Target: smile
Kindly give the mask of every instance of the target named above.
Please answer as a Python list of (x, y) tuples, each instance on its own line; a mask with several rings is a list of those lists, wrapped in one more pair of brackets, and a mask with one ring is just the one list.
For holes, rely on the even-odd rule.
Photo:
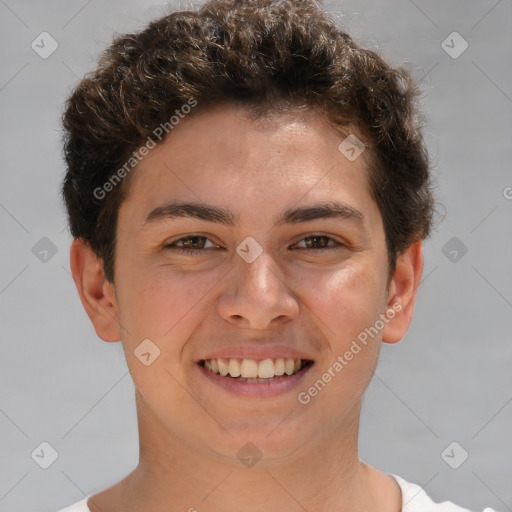
[(204, 359), (199, 361), (198, 365), (205, 376), (215, 383), (236, 394), (258, 396), (274, 396), (285, 392), (296, 386), (303, 376), (313, 365), (313, 361), (301, 359), (282, 358), (257, 360), (251, 359), (235, 359), (219, 358), (217, 359)]
[(224, 376), (228, 376), (240, 380), (250, 382), (266, 382), (277, 377), (285, 376), (290, 376), (298, 372), (311, 361), (287, 358), (278, 358), (276, 359), (266, 359), (259, 361), (251, 359), (214, 359), (202, 360), (200, 363), (203, 367), (212, 372)]

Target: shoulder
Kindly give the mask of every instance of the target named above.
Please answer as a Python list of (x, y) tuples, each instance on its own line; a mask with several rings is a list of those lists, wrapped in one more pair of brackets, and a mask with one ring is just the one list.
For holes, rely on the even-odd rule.
[(88, 497), (72, 505), (58, 511), (59, 512), (90, 512), (90, 511), (87, 505)]
[[(415, 484), (407, 482), (402, 478), (396, 475), (391, 475), (398, 483), (402, 492), (402, 512), (472, 512), (449, 501), (444, 501), (440, 503), (433, 502), (422, 488)], [(495, 512), (492, 508), (487, 508), (482, 512)]]

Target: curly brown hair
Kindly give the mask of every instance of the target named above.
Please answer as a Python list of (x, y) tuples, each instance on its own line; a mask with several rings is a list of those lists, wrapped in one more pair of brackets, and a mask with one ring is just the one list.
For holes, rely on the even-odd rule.
[(290, 111), (319, 109), (335, 130), (354, 126), (363, 137), (367, 148), (369, 188), (382, 216), (386, 239), (390, 276), (394, 271), (398, 255), (415, 242), (426, 238), (430, 233), (434, 208), (428, 156), (422, 135), (417, 104), (418, 88), (408, 73), (402, 68), (393, 69), (375, 52), (359, 47), (314, 0), (210, 0), (195, 10), (174, 12), (152, 22), (141, 32), (118, 36), (101, 55), (97, 69), (85, 76), (67, 101), (63, 117), (65, 158), (67, 170), (62, 187), (72, 237), (85, 239), (103, 262), (106, 279), (113, 283), (117, 216), (120, 205), (126, 197), (132, 173), (124, 172), (118, 186), (109, 187), (108, 195), (95, 192), (110, 180), (148, 140), (158, 127), (169, 123), (170, 117), (193, 99), (199, 105), (188, 115), (194, 115), (210, 106), (226, 102), (241, 103), (255, 119)]

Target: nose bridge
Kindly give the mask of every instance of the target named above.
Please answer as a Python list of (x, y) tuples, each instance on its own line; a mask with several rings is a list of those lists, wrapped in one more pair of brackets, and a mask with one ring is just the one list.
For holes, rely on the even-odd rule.
[[(274, 258), (270, 250), (261, 248), (261, 253), (253, 260), (247, 260), (242, 256), (238, 262), (236, 272), (237, 288), (242, 287), (248, 292), (252, 292), (257, 296), (270, 294), (276, 292), (276, 289), (283, 285), (283, 277), (281, 277), (279, 267)], [(248, 246), (238, 248), (242, 251)], [(249, 249), (254, 251), (254, 248)]]
[(298, 307), (297, 302), (283, 276), (278, 263), (270, 251), (262, 248), (263, 250), (255, 259), (250, 262), (238, 255), (234, 263), (235, 267), (228, 277), (229, 283), (219, 303), (219, 312), (225, 320), (245, 323), (247, 327), (266, 329), (272, 321), (279, 317), (293, 318), (297, 313)]

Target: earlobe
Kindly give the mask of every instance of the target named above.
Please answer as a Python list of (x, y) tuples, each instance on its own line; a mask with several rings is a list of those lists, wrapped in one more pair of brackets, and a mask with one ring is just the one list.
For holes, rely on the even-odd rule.
[(418, 289), (423, 271), (422, 241), (418, 241), (408, 248), (398, 257), (395, 271), (389, 288), (386, 317), (388, 320), (382, 332), (382, 341), (389, 343), (395, 343), (401, 340), (405, 335), (411, 323)]
[(105, 341), (112, 342), (121, 340), (118, 316), (117, 303), (115, 296), (114, 285), (106, 280), (101, 259), (98, 258), (88, 243), (81, 239), (75, 239), (72, 243), (70, 253), (70, 263), (72, 275), (82, 303), (87, 314), (91, 320), (98, 336)]

